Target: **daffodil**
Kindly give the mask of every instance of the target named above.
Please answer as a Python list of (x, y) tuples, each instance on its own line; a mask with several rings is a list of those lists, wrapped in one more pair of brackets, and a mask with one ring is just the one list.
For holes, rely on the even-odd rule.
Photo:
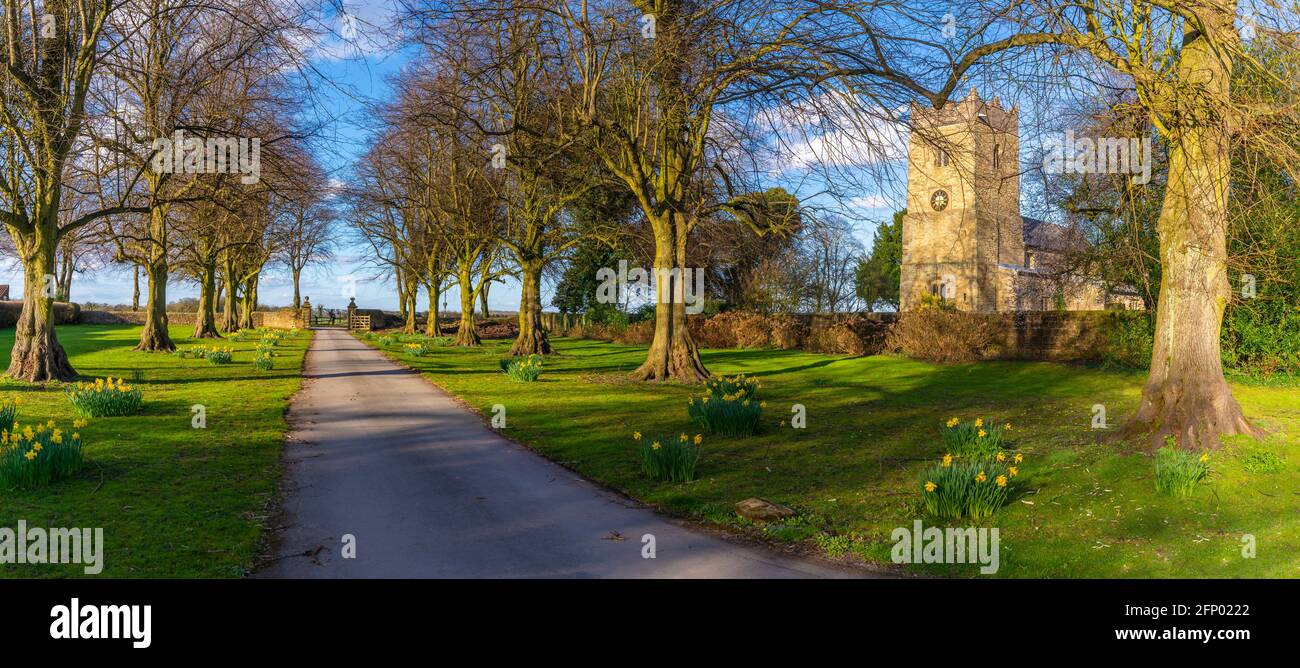
[(952, 417), (946, 424), (947, 427), (951, 428), (959, 424), (959, 419), (956, 417)]
[(656, 442), (652, 443), (652, 449), (657, 451), (657, 450), (661, 449), (661, 447), (660, 443), (656, 441)]
[(1004, 462), (1006, 460), (1006, 456), (1003, 452), (999, 451), (996, 455), (996, 461), (1000, 462)]
[(980, 429), (978, 432), (977, 436), (981, 438), (986, 437), (987, 433), (984, 429)]
[(954, 457), (950, 454), (945, 454), (942, 461), (942, 465), (945, 467), (949, 467), (952, 463)]
[(30, 450), (24, 455), (27, 460), (31, 460), (35, 458), (36, 456), (36, 451), (32, 450)]
[(635, 431), (633, 435), (634, 440), (639, 440), (643, 437), (642, 436), (641, 432), (637, 431)]
[(981, 483), (988, 479), (984, 471), (980, 471), (977, 475), (975, 479), (976, 482)]
[(1208, 453), (1203, 453), (1199, 459), (1200, 462), (1203, 463), (1208, 462)]
[(73, 427), (78, 429), (83, 428), (87, 425), (87, 421), (83, 419), (77, 419), (73, 421)]
[(683, 433), (679, 435), (679, 441), (685, 442), (689, 440), (689, 438), (687, 434)]
[(925, 484), (925, 488), (927, 492), (933, 492), (938, 487), (935, 483), (931, 481), (927, 481)]
[(1013, 461), (1017, 464), (1022, 462), (1023, 460), (1023, 455), (1019, 453), (1018, 453), (1013, 457)]
[(977, 427), (981, 427), (983, 426), (983, 422), (982, 418), (977, 418), (975, 421), (975, 426)]
[(1008, 470), (1011, 477), (1016, 477), (1018, 474), (1018, 468), (1014, 466), (1008, 468)]
[(701, 444), (702, 440), (702, 435), (697, 433), (694, 437), (694, 443), (697, 445)]
[(999, 475), (995, 480), (996, 484), (1000, 487), (1006, 487), (1008, 478), (1004, 475)]

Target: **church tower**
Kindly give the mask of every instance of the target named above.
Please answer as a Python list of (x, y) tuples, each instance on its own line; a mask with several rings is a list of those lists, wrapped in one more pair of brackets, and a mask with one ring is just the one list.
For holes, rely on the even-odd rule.
[(1018, 108), (1004, 109), (997, 99), (985, 103), (973, 89), (965, 99), (938, 109), (912, 106), (908, 164), (908, 212), (904, 218), (900, 295), (900, 310), (911, 310), (925, 294), (941, 296), (961, 310), (990, 312), (1015, 309), (1014, 277), (1025, 258), (1024, 227), (1019, 211)]

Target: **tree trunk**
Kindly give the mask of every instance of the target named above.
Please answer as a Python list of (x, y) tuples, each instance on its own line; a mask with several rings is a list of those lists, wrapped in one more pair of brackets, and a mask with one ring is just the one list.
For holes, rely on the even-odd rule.
[(490, 286), (490, 280), (484, 280), (481, 284), (479, 295), (482, 315), (485, 319), (490, 317), (490, 312), (488, 304), (488, 294)]
[(146, 268), (147, 282), (147, 291), (146, 316), (139, 342), (134, 351), (170, 352), (176, 349), (169, 335), (166, 308), (166, 288), (168, 277), (168, 268), (165, 258), (151, 262)]
[(134, 350), (170, 352), (176, 349), (169, 335), (166, 308), (166, 291), (169, 271), (167, 255), (167, 210), (163, 207), (155, 207), (150, 211), (149, 233), (150, 241), (146, 268), (148, 297), (146, 307), (146, 317), (139, 342)]
[(437, 285), (431, 283), (427, 285), (429, 297), (429, 308), (425, 331), (425, 335), (429, 337), (435, 337), (442, 336), (442, 330), (439, 321), (439, 311), (438, 300), (441, 296)]
[(238, 294), (238, 286), (234, 278), (234, 272), (233, 265), (229, 262), (225, 262), (223, 268), (225, 289), (220, 330), (226, 333), (232, 333), (238, 330), (238, 324), (236, 318), (236, 306)]
[(407, 313), (403, 328), (403, 333), (408, 334), (414, 334), (418, 331), (416, 307), (418, 296), (418, 284), (411, 279), (406, 287), (406, 300), (410, 307)]
[[(631, 376), (638, 380), (674, 380), (691, 383), (702, 381), (710, 376), (700, 359), (698, 349), (688, 329), (684, 302), (676, 298), (677, 287), (674, 281), (665, 278), (656, 284), (656, 304), (655, 333), (645, 361)], [(662, 272), (671, 271), (673, 267), (683, 268), (675, 280), (686, 280), (685, 265), (686, 236), (676, 221), (670, 220), (655, 227), (655, 268)]]
[(28, 239), (14, 239), (23, 260), (24, 272), (23, 306), (15, 326), (15, 338), (7, 375), (17, 380), (32, 382), (57, 381), (71, 381), (77, 376), (55, 334), (52, 296), (45, 290), (47, 275), (51, 275), (55, 260), (54, 239), (47, 237), (48, 229), (38, 223), (35, 233)]
[[(1178, 125), (1171, 130), (1168, 179), (1158, 226), (1162, 271), (1151, 365), (1138, 410), (1121, 432), (1125, 436), (1147, 435), (1154, 446), (1173, 436), (1181, 448), (1214, 450), (1222, 445), (1219, 435), (1258, 434), (1245, 418), (1223, 375), (1219, 340), (1224, 311), (1230, 295), (1226, 245), (1228, 187), (1230, 175), (1229, 129), (1214, 108), (1227, 100), (1230, 66), (1204, 36), (1196, 36), (1181, 49), (1180, 80), (1198, 85), (1204, 98), (1189, 93), (1190, 101), (1180, 101)], [(1219, 31), (1232, 35), (1232, 14), (1219, 17)]]
[(241, 303), (240, 320), (240, 327), (243, 329), (256, 329), (254, 314), (256, 308), (259, 277), (258, 274), (253, 274), (245, 283), (243, 298)]
[(536, 354), (546, 355), (554, 352), (549, 342), (549, 336), (541, 321), (541, 300), (540, 293), (541, 263), (536, 262), (521, 263), (522, 286), (519, 313), (519, 333), (509, 353), (513, 356)]
[(293, 308), (296, 309), (300, 308), (301, 304), (300, 299), (300, 281), (301, 269), (294, 269), (292, 272), (293, 294)]
[(140, 270), (139, 264), (133, 264), (133, 292), (131, 310), (135, 312), (139, 311), (140, 301), (139, 268)]
[(196, 316), (196, 326), (191, 338), (222, 338), (216, 327), (216, 264), (213, 262), (200, 268), (200, 291), (198, 309)]
[(460, 322), (454, 342), (455, 346), (477, 346), (482, 342), (476, 331), (475, 322), (475, 295), (472, 284), (472, 277), (468, 269), (459, 272), (460, 300), (461, 304), (460, 313)]

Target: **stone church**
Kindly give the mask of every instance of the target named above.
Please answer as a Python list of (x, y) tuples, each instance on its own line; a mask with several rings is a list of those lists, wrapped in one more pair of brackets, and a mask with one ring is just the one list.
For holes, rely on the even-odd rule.
[(1130, 290), (1109, 290), (1099, 281), (1062, 272), (1068, 254), (1086, 246), (1086, 240), (1066, 227), (1020, 216), (1018, 108), (1005, 109), (996, 97), (987, 103), (973, 90), (966, 98), (937, 110), (913, 105), (908, 165), (908, 212), (903, 219), (900, 310), (912, 309), (926, 294), (944, 298), (962, 310), (986, 312), (1050, 310), (1063, 307), (1068, 310), (1141, 308), (1141, 300)]

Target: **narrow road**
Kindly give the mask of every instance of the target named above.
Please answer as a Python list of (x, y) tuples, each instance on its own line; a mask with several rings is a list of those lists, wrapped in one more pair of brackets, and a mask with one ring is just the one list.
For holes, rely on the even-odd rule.
[[(440, 578), (505, 577), (705, 577), (732, 578), (845, 577), (856, 573), (739, 544), (683, 527), (604, 489), (500, 436), (434, 386), (340, 330), (317, 329), (306, 363), (304, 387), (293, 403), (289, 419), (295, 425), (285, 452), (285, 500), (277, 559), (255, 577), (326, 578), (431, 577)], [(643, 558), (643, 535), (654, 536), (655, 558)], [(343, 558), (346, 535), (354, 537), (355, 558)]]

